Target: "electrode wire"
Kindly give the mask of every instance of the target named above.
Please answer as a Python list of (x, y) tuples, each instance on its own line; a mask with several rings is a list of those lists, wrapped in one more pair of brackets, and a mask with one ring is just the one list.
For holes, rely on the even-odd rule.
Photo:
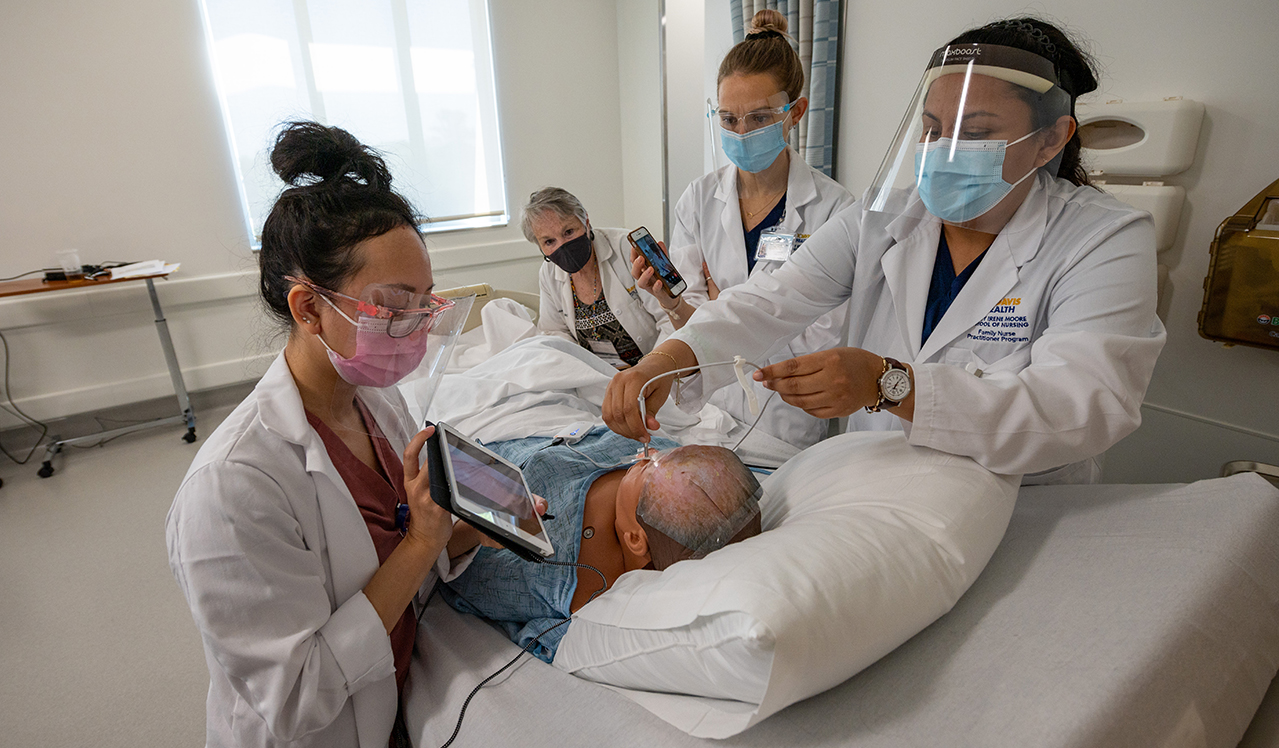
[[(515, 657), (495, 672), (479, 683), (469, 694), (462, 705), (456, 725), (452, 735), (440, 748), (449, 748), (459, 734), (461, 725), (470, 702), (480, 689), (513, 665), (539, 641), (546, 634), (570, 622), (570, 616), (545, 629), (526, 645), (521, 650)], [(559, 566), (568, 566), (589, 569), (600, 576), (603, 586), (591, 595), (587, 603), (592, 601), (606, 590), (608, 586), (607, 578), (600, 570), (590, 565), (572, 562), (560, 562), (543, 559), (542, 563)]]

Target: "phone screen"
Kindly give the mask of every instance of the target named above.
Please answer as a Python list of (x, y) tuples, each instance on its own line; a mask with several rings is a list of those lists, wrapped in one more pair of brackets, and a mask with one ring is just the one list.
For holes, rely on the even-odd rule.
[(657, 244), (653, 237), (644, 228), (630, 234), (641, 252), (658, 275), (664, 282), (669, 290), (679, 293), (673, 290), (683, 283), (683, 279), (665, 254)]

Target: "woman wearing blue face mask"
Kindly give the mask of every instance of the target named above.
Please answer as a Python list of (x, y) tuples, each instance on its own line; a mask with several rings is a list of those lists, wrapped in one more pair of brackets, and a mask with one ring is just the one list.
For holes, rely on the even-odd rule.
[[(718, 72), (717, 100), (708, 114), (729, 164), (691, 183), (677, 203), (671, 234), (670, 256), (689, 286), (679, 298), (671, 297), (643, 258), (632, 252), (632, 271), (641, 288), (657, 298), (677, 329), (685, 324), (695, 309), (722, 290), (742, 284), (750, 277), (777, 271), (797, 244), (786, 236), (801, 240), (854, 201), (852, 195), (836, 182), (811, 167), (786, 142), (809, 107), (803, 94), (804, 77), (800, 59), (785, 34), (788, 22), (775, 10), (761, 10), (753, 16), (751, 32), (724, 57)], [(826, 433), (826, 422), (776, 398), (766, 408), (756, 429), (793, 446), (794, 451), (814, 443)], [(777, 362), (841, 344), (846, 308), (842, 306), (819, 317), (770, 360)], [(710, 401), (747, 425), (754, 420), (742, 389), (717, 391)]]
[[(750, 359), (777, 340), (789, 340), (827, 310), (849, 302), (849, 330), (842, 346), (769, 366), (754, 376), (788, 402), (818, 416), (849, 416), (849, 430), (905, 429), (910, 443), (972, 458), (997, 473), (1026, 475), (1026, 482), (1086, 482), (1100, 479), (1100, 454), (1140, 424), (1139, 407), (1166, 335), (1156, 310), (1155, 242), (1151, 218), (1090, 186), (1080, 160), (1074, 99), (1098, 87), (1089, 61), (1059, 29), (1042, 20), (1019, 17), (965, 32), (932, 55), (910, 107), (875, 179), (861, 201), (825, 225), (776, 274), (752, 279), (706, 306), (631, 375), (614, 381), (606, 402), (605, 419), (622, 434), (640, 436), (646, 427), (632, 404), (643, 382), (665, 369), (742, 354)], [(709, 369), (682, 392), (686, 402), (725, 383), (719, 373)], [(647, 393), (653, 413), (670, 390), (664, 384)]]

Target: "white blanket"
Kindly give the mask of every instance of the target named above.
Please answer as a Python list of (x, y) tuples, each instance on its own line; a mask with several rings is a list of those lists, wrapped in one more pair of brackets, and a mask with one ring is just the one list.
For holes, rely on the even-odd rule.
[[(461, 335), (428, 413), (422, 414), (412, 387), (403, 388), (415, 418), (442, 421), (481, 441), (553, 435), (580, 421), (603, 426), (601, 415), (604, 392), (616, 371), (608, 364), (574, 342), (561, 337), (537, 334), (526, 308), (509, 299), (497, 299), (481, 309), (482, 325)], [(686, 414), (669, 401), (659, 412), (660, 433), (682, 443), (710, 444), (732, 448), (747, 429), (723, 411), (709, 404), (696, 415)], [(755, 430), (737, 452), (749, 463), (776, 466), (798, 452), (795, 447)]]

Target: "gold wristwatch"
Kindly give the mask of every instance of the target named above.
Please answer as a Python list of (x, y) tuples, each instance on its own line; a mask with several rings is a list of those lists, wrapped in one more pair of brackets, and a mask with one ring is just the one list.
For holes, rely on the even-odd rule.
[(879, 399), (874, 405), (865, 406), (868, 412), (879, 412), (886, 407), (897, 407), (911, 393), (912, 385), (908, 370), (902, 363), (890, 358), (882, 357), (883, 363), (883, 369), (877, 381), (879, 390)]

